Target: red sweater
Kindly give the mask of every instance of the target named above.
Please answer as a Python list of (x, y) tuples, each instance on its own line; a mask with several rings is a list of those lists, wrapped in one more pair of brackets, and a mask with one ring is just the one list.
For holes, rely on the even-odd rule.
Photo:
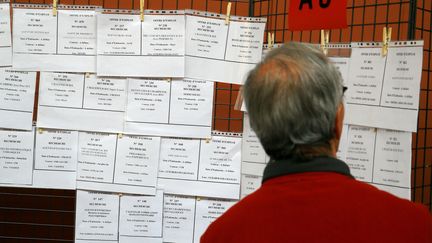
[[(291, 166), (278, 166), (279, 161), (275, 163), (269, 163), (264, 174), (264, 183), (257, 191), (248, 196), (232, 207), (223, 215), (211, 224), (201, 239), (201, 243), (214, 242), (224, 243), (233, 242), (246, 242), (250, 243), (269, 242), (305, 242), (309, 243), (318, 242), (370, 242), (413, 243), (417, 242), (432, 243), (432, 220), (431, 216), (425, 207), (396, 197), (367, 184), (354, 180), (343, 167), (342, 162), (332, 158), (320, 158), (318, 163), (312, 161), (310, 168), (301, 165), (301, 169), (285, 169)], [(339, 165), (339, 169), (330, 168), (334, 162)]]

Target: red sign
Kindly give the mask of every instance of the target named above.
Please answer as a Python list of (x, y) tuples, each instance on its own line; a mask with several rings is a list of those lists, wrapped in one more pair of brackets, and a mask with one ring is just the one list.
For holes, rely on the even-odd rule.
[(290, 0), (290, 7), (288, 27), (291, 30), (305, 30), (328, 29), (347, 28), (346, 12), (347, 0)]

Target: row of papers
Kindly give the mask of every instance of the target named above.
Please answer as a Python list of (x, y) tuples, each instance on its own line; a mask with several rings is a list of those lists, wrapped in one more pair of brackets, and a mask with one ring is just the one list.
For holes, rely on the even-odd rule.
[[(240, 184), (244, 187), (247, 183), (240, 183), (240, 174), (250, 176), (262, 176), (264, 168), (269, 159), (254, 133), (245, 122), (244, 139), (238, 137), (214, 136), (210, 142), (202, 139), (170, 138), (94, 133), (58, 130), (26, 131), (16, 131), (4, 130), (0, 131), (1, 164), (0, 183), (5, 186), (11, 185), (48, 188), (79, 189), (154, 195), (157, 187), (163, 188), (167, 193), (238, 199)], [(346, 125), (337, 156), (349, 165), (352, 175), (357, 179), (365, 182), (409, 190), (411, 169), (411, 134), (407, 132)]]
[[(331, 61), (340, 71), (344, 81), (344, 85), (348, 88), (345, 94), (346, 110), (345, 124), (346, 124), (412, 132), (417, 132), (417, 123), (423, 55), (423, 41), (411, 41), (409, 42), (392, 42), (389, 44), (388, 53), (385, 57), (381, 55), (382, 48), (380, 43), (352, 43), (348, 45), (351, 52), (351, 57), (330, 57)], [(247, 111), (243, 102), (242, 111)], [(264, 49), (264, 57), (268, 49)]]
[[(213, 105), (214, 83), (209, 81), (186, 79), (172, 80), (128, 78), (102, 78), (82, 73), (58, 73), (40, 72), (37, 127), (71, 130), (123, 133), (146, 135), (206, 138), (210, 137)], [(0, 68), (0, 117), (0, 128), (31, 130), (32, 126), (36, 76), (36, 72), (25, 72), (15, 71), (5, 68)]]
[(172, 242), (181, 243), (189, 243), (193, 242), (198, 243), (201, 236), (209, 225), (233, 205), (237, 201), (220, 199), (202, 198), (164, 194), (162, 190), (158, 190), (155, 196), (120, 195), (77, 190), (76, 215), (75, 242), (80, 243), (108, 242), (129, 243), (147, 242), (152, 243)]
[(0, 186), (12, 186), (41, 188), (76, 189), (136, 194), (155, 195), (157, 188), (163, 188), (166, 193), (185, 195), (238, 199), (240, 188), (241, 152), (241, 136), (226, 136), (215, 134), (211, 140), (180, 138), (168, 138), (124, 135), (57, 130), (21, 131), (0, 130)]
[[(15, 70), (29, 71), (82, 72), (96, 73), (100, 76), (189, 78), (205, 80), (228, 82), (238, 84), (243, 83), (245, 76), (261, 59), (264, 33), (266, 22), (266, 18), (255, 18), (231, 16), (229, 24), (225, 24), (225, 16), (218, 14), (188, 10), (145, 11), (145, 21), (141, 21), (138, 13), (121, 14), (99, 9), (70, 9), (59, 9), (56, 16), (53, 16), (52, 10), (41, 5), (28, 5), (25, 9), (13, 4), (13, 24), (11, 37), (9, 3), (2, 3), (0, 7), (1, 14), (0, 37), (0, 66), (12, 65)], [(11, 49), (11, 38), (13, 44)]]
[(381, 48), (377, 48), (365, 47), (364, 43), (352, 43), (351, 58), (332, 58), (332, 60), (340, 70), (344, 79), (345, 84), (348, 88), (345, 95), (346, 107), (347, 112), (345, 122), (347, 124), (413, 132), (417, 132), (417, 122), (421, 76), (422, 72), (423, 48), (423, 41), (414, 41), (407, 43), (403, 43), (397, 42), (390, 45), (387, 56), (383, 57), (381, 53)]
[[(393, 130), (371, 128), (351, 125), (344, 126), (337, 157), (347, 163), (350, 168), (351, 174), (358, 180), (372, 184), (399, 196), (405, 198), (410, 198), (411, 179), (411, 133)], [(256, 135), (250, 127), (247, 114), (245, 115), (244, 124), (244, 130), (242, 144), (242, 164), (241, 193), (242, 197), (249, 194), (255, 190), (260, 186), (264, 169), (269, 158), (262, 147)]]

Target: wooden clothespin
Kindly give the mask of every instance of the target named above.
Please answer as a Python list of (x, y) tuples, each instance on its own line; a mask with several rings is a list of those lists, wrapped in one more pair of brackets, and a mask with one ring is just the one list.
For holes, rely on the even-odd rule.
[(86, 74), (85, 72), (85, 77), (88, 78), (90, 78), (90, 73), (88, 71)]
[(205, 138), (205, 142), (208, 143), (211, 141), (211, 138)]
[(242, 104), (243, 102), (242, 87), (240, 87), (236, 100), (234, 107), (234, 110), (236, 110), (240, 111), (241, 109)]
[(57, 0), (53, 0), (53, 5), (52, 3), (53, 7), (53, 16), (57, 16)]
[(196, 198), (197, 201), (201, 201), (201, 198), (199, 197)]
[(383, 40), (382, 55), (383, 57), (387, 56), (389, 43), (391, 41), (392, 29), (390, 26), (387, 30), (387, 27), (383, 27)]
[(142, 23), (144, 20), (144, 6), (145, 2), (144, 0), (140, 0), (140, 19)]
[(226, 25), (229, 25), (231, 12), (231, 7), (232, 3), (230, 2), (228, 2), (226, 15), (225, 22)]
[(39, 128), (37, 129), (39, 134), (42, 134), (43, 133), (43, 129), (41, 128)]
[(274, 33), (270, 33), (269, 31), (268, 36), (268, 49), (269, 49), (271, 50), (274, 46)]
[(121, 139), (123, 138), (123, 133), (118, 133), (118, 138)]
[(121, 197), (124, 195), (121, 193), (119, 193), (118, 196)]
[(328, 52), (327, 46), (329, 43), (329, 31), (327, 30), (321, 30), (321, 49), (326, 56)]
[(171, 82), (172, 80), (172, 78), (167, 78), (166, 80), (167, 82)]

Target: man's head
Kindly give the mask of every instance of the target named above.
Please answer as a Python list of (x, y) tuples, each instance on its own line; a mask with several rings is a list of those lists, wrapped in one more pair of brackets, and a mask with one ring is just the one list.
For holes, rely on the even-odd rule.
[(274, 159), (280, 159), (289, 157), (306, 158), (322, 155), (335, 155), (341, 134), (344, 111), (342, 103), (343, 95), (343, 83), (339, 72), (336, 68), (320, 50), (310, 45), (291, 42), (270, 52), (262, 62), (250, 72), (243, 88), (244, 97), (250, 120), (251, 126), (259, 138), (267, 154)]

